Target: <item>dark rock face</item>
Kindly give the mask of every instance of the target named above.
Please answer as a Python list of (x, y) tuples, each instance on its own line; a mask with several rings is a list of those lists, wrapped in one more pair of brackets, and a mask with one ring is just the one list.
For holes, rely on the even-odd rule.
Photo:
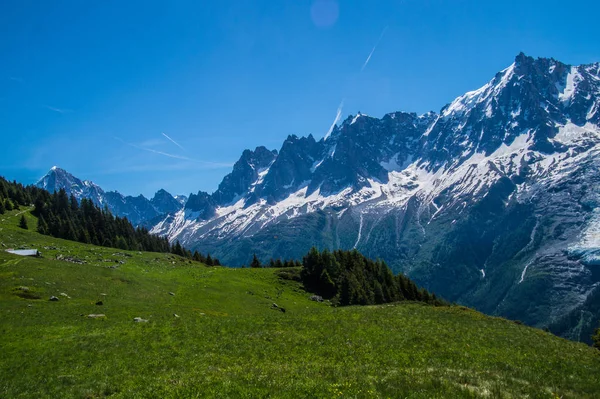
[(346, 119), (339, 128), (334, 131), (331, 138), (325, 144), (328, 149), (315, 172), (308, 189), (309, 194), (320, 188), (321, 194), (334, 194), (347, 187), (351, 187), (356, 190), (370, 185), (369, 179), (381, 182), (388, 183), (388, 171), (393, 170), (399, 170), (408, 165), (414, 158), (419, 148), (419, 139), (425, 132), (429, 125), (437, 116), (433, 113), (418, 116), (414, 114), (397, 112), (383, 116), (382, 120), (360, 114)]
[(174, 213), (181, 209), (181, 203), (170, 194), (163, 189), (159, 189), (154, 196), (150, 201), (151, 205), (161, 214)]
[(321, 154), (323, 149), (323, 144), (315, 141), (311, 134), (307, 137), (298, 138), (297, 136), (289, 136), (285, 141), (278, 155), (262, 183), (262, 187), (257, 188), (254, 192), (264, 197), (271, 203), (279, 201), (285, 198), (290, 193), (295, 191), (310, 179), (312, 171), (311, 169)]
[(236, 198), (245, 195), (250, 189), (252, 184), (257, 180), (260, 173), (271, 164), (276, 157), (277, 151), (270, 151), (261, 146), (256, 148), (255, 151), (245, 150), (239, 160), (234, 164), (233, 171), (224, 178), (217, 190), (213, 195), (214, 203), (225, 204), (232, 202)]
[(192, 212), (199, 212), (199, 219), (203, 220), (207, 220), (211, 218), (215, 215), (216, 204), (212, 196), (205, 192), (199, 191), (197, 195), (191, 194), (185, 206), (185, 210), (189, 210)]

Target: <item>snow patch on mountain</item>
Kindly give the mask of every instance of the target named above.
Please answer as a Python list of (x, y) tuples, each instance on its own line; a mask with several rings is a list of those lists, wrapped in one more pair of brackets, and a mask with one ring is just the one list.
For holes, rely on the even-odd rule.
[(577, 86), (582, 79), (581, 75), (579, 72), (577, 67), (571, 67), (570, 71), (567, 76), (566, 84), (563, 90), (559, 95), (559, 99), (563, 102), (567, 102), (571, 100), (575, 94)]
[(467, 113), (473, 109), (477, 104), (485, 102), (487, 104), (486, 111), (486, 116), (491, 118), (491, 99), (498, 95), (507, 85), (513, 76), (515, 69), (515, 65), (514, 62), (511, 66), (500, 72), (498, 76), (482, 87), (474, 91), (468, 92), (454, 100), (442, 113), (442, 118), (447, 118), (453, 116), (458, 116)]

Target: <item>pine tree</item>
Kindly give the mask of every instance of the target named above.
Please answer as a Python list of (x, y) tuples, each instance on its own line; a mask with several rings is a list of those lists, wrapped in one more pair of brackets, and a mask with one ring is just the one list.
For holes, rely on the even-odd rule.
[(72, 194), (71, 193), (70, 200), (70, 208), (72, 213), (77, 212), (78, 208), (79, 208), (78, 203), (76, 197)]
[(175, 245), (173, 247), (171, 252), (176, 255), (183, 256), (185, 255), (184, 251), (179, 241), (177, 241)]
[(5, 202), (5, 207), (6, 211), (11, 211), (13, 210), (13, 206), (12, 202), (8, 199), (6, 199)]
[(596, 329), (595, 334), (592, 338), (594, 345), (594, 347), (600, 350), (600, 324), (599, 327)]
[(21, 217), (19, 225), (22, 229), (28, 229), (27, 221), (24, 215), (21, 215)]
[(79, 236), (78, 241), (84, 243), (89, 244), (91, 241), (89, 234), (86, 229), (81, 229), (79, 233)]
[(336, 287), (329, 274), (324, 268), (320, 276), (319, 285), (319, 293), (325, 298), (329, 299), (333, 297), (336, 293)]
[(40, 215), (38, 219), (38, 221), (37, 232), (41, 234), (47, 235), (48, 233), (48, 226), (43, 216), (44, 215)]
[(123, 250), (127, 250), (129, 249), (126, 241), (123, 236), (118, 236), (116, 242), (116, 247)]
[(251, 263), (250, 266), (252, 268), (261, 268), (262, 266), (261, 262), (260, 261), (257, 257), (256, 254), (253, 254), (253, 258)]
[(199, 252), (196, 250), (194, 252), (192, 257), (194, 261), (198, 262), (202, 262), (203, 259), (202, 258)]
[(205, 264), (208, 266), (213, 266), (214, 264), (213, 265), (213, 260), (211, 256), (209, 255), (211, 254), (207, 254), (206, 261), (205, 259)]
[(5, 209), (4, 202), (1, 197), (0, 200), (0, 215), (3, 215), (4, 214), (6, 210)]

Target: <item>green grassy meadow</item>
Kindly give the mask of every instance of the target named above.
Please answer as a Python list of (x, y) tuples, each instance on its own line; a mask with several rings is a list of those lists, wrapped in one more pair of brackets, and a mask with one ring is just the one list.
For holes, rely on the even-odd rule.
[[(0, 398), (265, 398), (269, 397), (304, 398), (600, 398), (600, 352), (585, 345), (558, 338), (547, 333), (461, 307), (434, 307), (410, 302), (380, 306), (337, 308), (311, 301), (298, 282), (280, 279), (278, 269), (235, 269), (209, 267), (168, 254), (129, 252), (60, 240), (35, 233), (36, 219), (25, 211), (30, 230), (19, 229), (17, 210), (0, 216)], [(38, 248), (43, 258), (25, 258), (5, 253), (4, 248)], [(56, 259), (57, 255), (84, 261), (84, 265)], [(88, 318), (89, 314), (105, 314), (99, 318)], [(137, 316), (148, 322), (133, 322)], [(57, 296), (59, 301), (49, 301), (50, 296)]]

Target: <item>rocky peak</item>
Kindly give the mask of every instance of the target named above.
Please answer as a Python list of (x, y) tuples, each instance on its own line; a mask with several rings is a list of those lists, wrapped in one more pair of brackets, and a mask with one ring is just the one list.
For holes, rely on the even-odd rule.
[(234, 164), (233, 171), (224, 178), (215, 192), (212, 196), (216, 204), (224, 205), (230, 203), (235, 199), (245, 195), (253, 184), (259, 179), (259, 174), (263, 172), (273, 161), (277, 156), (277, 151), (271, 151), (260, 145), (253, 151), (249, 150), (245, 150), (239, 160)]
[(185, 209), (194, 213), (198, 213), (198, 219), (203, 220), (207, 220), (214, 216), (217, 205), (213, 197), (209, 194), (200, 190), (197, 194), (190, 194), (189, 198), (185, 206)]
[(102, 199), (104, 192), (101, 188), (90, 181), (83, 181), (63, 169), (56, 166), (53, 166), (46, 175), (39, 180), (36, 184), (36, 186), (47, 190), (52, 193), (64, 188), (68, 196), (69, 195), (74, 195), (79, 201), (83, 198), (88, 198), (98, 205), (102, 205)]
[(596, 116), (593, 110), (597, 109), (599, 80), (582, 67), (573, 67), (552, 59), (542, 58), (535, 59), (520, 53), (513, 64), (499, 73), (489, 82), (479, 89), (459, 97), (442, 109), (441, 117), (428, 131), (425, 150), (432, 162), (433, 168), (443, 165), (448, 162), (459, 163), (479, 152), (489, 155), (503, 145), (509, 146), (518, 136), (527, 135), (530, 149), (544, 153), (551, 153), (562, 150), (553, 140), (558, 131), (557, 127), (570, 121), (581, 126)]
[(316, 142), (313, 136), (303, 137), (299, 138), (294, 135), (290, 135), (284, 142), (278, 156), (273, 163), (264, 178), (264, 183), (261, 190), (257, 193), (271, 201), (277, 201), (284, 198), (289, 193), (296, 190), (303, 184), (305, 184), (311, 179), (312, 169), (315, 163), (321, 156), (324, 146), (323, 141)]
[(159, 213), (173, 213), (181, 209), (182, 207), (181, 203), (175, 199), (172, 195), (165, 190), (161, 189), (155, 193), (154, 197), (150, 201), (152, 205), (156, 208)]

